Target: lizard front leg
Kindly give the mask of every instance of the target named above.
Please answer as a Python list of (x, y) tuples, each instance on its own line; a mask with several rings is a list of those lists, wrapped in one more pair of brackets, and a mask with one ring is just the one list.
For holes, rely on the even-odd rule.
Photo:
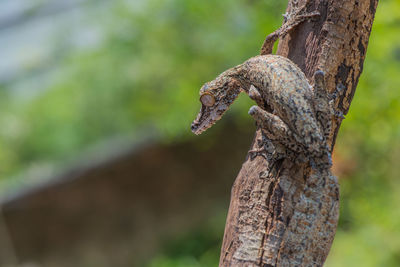
[(277, 39), (284, 36), (301, 23), (311, 18), (319, 16), (321, 14), (317, 11), (309, 12), (306, 11), (307, 7), (307, 2), (304, 5), (298, 8), (292, 8), (292, 10), (284, 15), (286, 22), (282, 26), (272, 33), (267, 36), (262, 46), (260, 55), (272, 54), (273, 46)]
[(248, 94), (248, 96), (257, 103), (258, 106), (263, 107), (264, 105), (264, 100), (258, 89), (252, 85), (251, 84)]
[(257, 103), (257, 105), (268, 112), (272, 112), (272, 109), (269, 104), (265, 97), (263, 97), (262, 92), (263, 91), (261, 91), (253, 85), (251, 85), (249, 90), (247, 93), (250, 98), (251, 99)]
[(296, 135), (289, 129), (288, 125), (284, 122), (277, 116), (268, 112), (257, 106), (252, 106), (249, 111), (249, 115), (251, 115), (256, 121), (258, 126), (265, 130), (267, 137), (271, 140), (279, 143), (293, 151), (298, 152), (304, 152), (304, 148), (296, 141)]
[[(288, 149), (299, 154), (298, 161), (304, 161), (303, 156), (308, 154), (307, 158), (309, 158), (311, 166), (315, 169), (322, 166), (324, 167), (326, 166), (330, 167), (332, 164), (331, 155), (327, 149), (323, 151), (319, 151), (320, 155), (315, 155), (309, 154), (306, 147), (295, 140), (299, 140), (295, 133), (290, 130), (287, 124), (283, 121), (277, 116), (266, 111), (257, 106), (252, 106), (249, 111), (249, 114), (255, 119), (258, 126), (262, 128), (265, 132), (267, 137), (272, 141), (279, 144)], [(261, 152), (259, 151), (252, 151), (255, 152)]]

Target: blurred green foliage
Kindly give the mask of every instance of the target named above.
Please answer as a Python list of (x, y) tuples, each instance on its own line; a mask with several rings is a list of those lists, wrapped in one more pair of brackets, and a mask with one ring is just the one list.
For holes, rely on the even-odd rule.
[[(0, 176), (9, 181), (22, 181), (18, 177), (36, 168), (65, 165), (82, 151), (107, 138), (127, 136), (134, 140), (149, 134), (157, 136), (164, 142), (190, 137), (189, 126), (199, 107), (198, 90), (203, 83), (214, 78), (218, 73), (257, 54), (264, 37), (280, 25), (286, 1), (224, 0), (219, 1), (175, 0), (144, 0), (134, 8), (125, 1), (115, 1), (102, 23), (107, 37), (96, 50), (75, 52), (58, 67), (61, 73), (51, 85), (32, 97), (21, 97), (0, 85), (0, 124)], [(341, 214), (338, 232), (326, 266), (400, 266), (400, 156), (400, 2), (396, 0), (382, 0), (379, 4), (362, 75), (347, 118), (343, 123), (336, 146), (336, 157), (341, 166), (339, 170), (341, 186)], [(221, 218), (192, 233), (186, 233), (166, 245), (166, 249), (147, 266), (209, 266), (217, 264), (224, 222)], [(234, 116), (238, 124), (248, 119), (247, 112), (250, 102), (242, 97), (227, 116)]]
[(343, 123), (337, 142), (336, 151), (341, 160), (350, 167), (348, 172), (344, 172), (340, 177), (341, 189), (341, 214), (338, 231), (333, 246), (331, 254), (328, 258), (327, 266), (400, 266), (400, 121), (400, 2), (393, 0), (379, 1), (363, 71), (347, 118)]
[[(107, 138), (119, 136), (129, 136), (133, 139), (139, 139), (143, 132), (149, 131), (167, 141), (188, 136), (190, 123), (199, 108), (198, 89), (204, 82), (211, 79), (218, 73), (257, 53), (265, 34), (280, 24), (280, 15), (274, 10), (283, 10), (283, 4), (266, 1), (196, 1), (178, 0), (162, 1), (141, 1), (133, 6), (125, 1), (114, 1), (104, 21), (105, 40), (96, 50), (72, 53), (58, 68), (60, 74), (52, 85), (30, 98), (19, 96), (2, 89), (0, 121), (3, 126), (0, 130), (0, 158), (4, 164), (0, 164), (0, 177), (9, 177), (30, 168), (63, 162), (67, 162), (79, 152), (96, 143)], [(234, 109), (240, 109), (242, 100)]]

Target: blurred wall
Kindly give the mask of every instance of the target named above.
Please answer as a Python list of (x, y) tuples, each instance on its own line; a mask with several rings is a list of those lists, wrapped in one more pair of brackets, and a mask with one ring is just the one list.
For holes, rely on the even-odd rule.
[(151, 256), (159, 247), (161, 240), (165, 240), (205, 222), (210, 217), (227, 211), (231, 186), (252, 139), (252, 126), (243, 131), (228, 123), (209, 134), (180, 143), (167, 145), (153, 144), (130, 150), (121, 155), (87, 167), (77, 166), (48, 183), (29, 190), (2, 203), (4, 217), (19, 263), (35, 263), (39, 266), (133, 266)]

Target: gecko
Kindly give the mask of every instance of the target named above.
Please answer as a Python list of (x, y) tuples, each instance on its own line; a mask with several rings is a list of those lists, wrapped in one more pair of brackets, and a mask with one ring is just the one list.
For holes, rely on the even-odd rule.
[[(287, 225), (284, 232), (277, 232), (278, 227), (268, 231), (264, 228), (261, 233), (269, 235), (251, 235), (253, 242), (238, 242), (234, 255), (237, 259), (253, 254), (255, 242), (263, 242), (262, 252), (260, 262), (270, 266), (289, 266), (288, 263), (295, 263), (300, 266), (322, 266), (329, 250), (319, 248), (332, 244), (338, 218), (338, 203), (339, 191), (337, 178), (331, 172), (332, 159), (328, 142), (334, 118), (343, 116), (334, 111), (333, 103), (337, 94), (327, 94), (324, 71), (316, 70), (310, 82), (300, 68), (290, 60), (284, 57), (272, 54), (272, 49), (276, 40), (286, 34), (303, 21), (318, 16), (318, 12), (307, 13), (305, 6), (293, 10), (285, 16), (286, 22), (277, 30), (266, 37), (260, 55), (253, 57), (238, 65), (223, 72), (215, 79), (204, 84), (200, 90), (201, 109), (191, 126), (192, 133), (201, 134), (218, 121), (242, 92), (248, 95), (257, 105), (252, 106), (249, 111), (262, 135), (261, 140), (257, 140), (260, 150), (260, 154), (265, 152), (268, 163), (264, 172), (260, 173), (260, 179), (268, 178), (271, 163), (282, 158), (288, 158), (290, 162), (309, 162), (312, 169), (295, 203), (285, 202), (282, 206), (290, 206)], [(249, 199), (251, 207), (245, 205), (240, 209), (238, 218), (251, 218), (260, 213), (254, 212), (260, 200)], [(280, 185), (291, 182), (290, 178), (283, 175), (275, 181)], [(245, 240), (249, 236), (247, 232), (238, 233), (238, 240)], [(257, 225), (257, 220), (248, 222), (248, 226)], [(284, 190), (285, 186), (278, 186), (278, 190)], [(287, 201), (283, 196), (279, 201)], [(294, 193), (286, 192), (290, 197)], [(264, 203), (270, 202), (263, 198)], [(266, 219), (264, 226), (268, 223)], [(264, 209), (269, 210), (268, 206)]]
[[(319, 119), (330, 115), (329, 104), (323, 98), (319, 99), (317, 93), (313, 92), (303, 72), (287, 58), (275, 55), (261, 55), (249, 59), (243, 63), (222, 73), (214, 80), (205, 84), (200, 91), (200, 101), (202, 105), (200, 112), (192, 124), (191, 129), (196, 134), (202, 133), (220, 119), (225, 112), (242, 91), (248, 94), (258, 105), (250, 108), (249, 113), (256, 121), (259, 126), (266, 131), (266, 135), (270, 140), (278, 142), (296, 152), (303, 152), (315, 158), (326, 155), (330, 157), (328, 147), (326, 143), (326, 137), (330, 130), (329, 123)], [(315, 92), (324, 91), (324, 75), (322, 71), (317, 71), (314, 76)], [(323, 115), (317, 116), (320, 112)]]
[(209, 128), (222, 117), (242, 91), (258, 104), (250, 108), (249, 113), (255, 120), (258, 126), (264, 130), (266, 136), (275, 144), (281, 144), (290, 151), (298, 153), (304, 153), (313, 165), (320, 164), (331, 166), (331, 157), (327, 141), (331, 128), (331, 118), (334, 114), (332, 102), (325, 89), (325, 76), (323, 71), (319, 70), (315, 72), (312, 87), (301, 69), (289, 59), (278, 55), (272, 55), (272, 48), (275, 41), (286, 34), (303, 21), (318, 16), (318, 12), (307, 13), (304, 6), (291, 12), (291, 15), (286, 16), (287, 20), (282, 27), (267, 36), (261, 50), (261, 55), (253, 57), (238, 65), (223, 72), (215, 79), (203, 85), (200, 90), (200, 101), (202, 105), (201, 110), (191, 126), (192, 133), (200, 134)]

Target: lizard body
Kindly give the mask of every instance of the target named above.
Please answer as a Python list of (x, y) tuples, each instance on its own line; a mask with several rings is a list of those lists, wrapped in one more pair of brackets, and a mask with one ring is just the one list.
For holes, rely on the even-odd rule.
[(321, 159), (325, 165), (331, 166), (331, 156), (326, 142), (330, 132), (331, 126), (330, 116), (334, 113), (325, 89), (324, 76), (323, 71), (317, 71), (314, 76), (314, 92), (303, 72), (291, 61), (284, 57), (271, 54), (274, 42), (280, 37), (285, 35), (302, 22), (313, 17), (319, 16), (318, 12), (306, 12), (307, 4), (299, 8), (294, 8), (286, 17), (286, 21), (282, 27), (267, 36), (261, 49), (261, 55), (253, 57), (241, 64), (222, 73), (214, 80), (205, 84), (200, 90), (200, 99), (202, 107), (197, 117), (192, 124), (191, 129), (196, 134), (200, 134), (221, 118), (224, 113), (238, 96), (240, 92), (244, 92), (257, 103), (258, 107), (254, 105), (248, 113), (253, 116), (259, 126), (264, 130), (267, 137), (274, 143), (275, 147), (282, 145), (292, 151), (304, 153), (309, 157), (315, 159)]
[[(192, 124), (192, 131), (196, 134), (200, 134), (221, 118), (224, 113), (238, 96), (240, 92), (244, 92), (257, 102), (258, 106), (252, 107), (249, 112), (256, 120), (259, 126), (267, 131), (268, 138), (279, 143), (296, 152), (303, 152), (314, 159), (326, 156), (330, 157), (325, 136), (324, 122), (318, 120), (317, 114), (321, 109), (316, 103), (323, 102), (324, 112), (330, 115), (328, 100), (322, 101), (319, 97), (317, 102), (311, 86), (304, 74), (296, 65), (287, 58), (276, 55), (261, 55), (249, 59), (243, 63), (222, 73), (214, 80), (205, 84), (200, 91), (202, 107), (198, 116)], [(319, 87), (323, 87), (323, 75), (320, 71), (316, 75)]]

